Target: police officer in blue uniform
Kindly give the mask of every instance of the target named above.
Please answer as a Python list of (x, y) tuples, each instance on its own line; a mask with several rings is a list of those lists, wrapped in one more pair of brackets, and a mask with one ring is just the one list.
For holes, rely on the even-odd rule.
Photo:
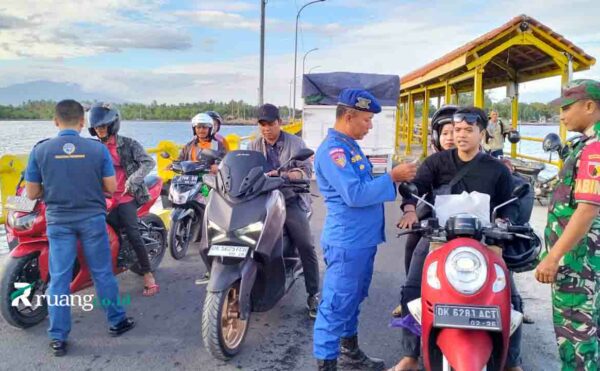
[(396, 200), (395, 182), (412, 180), (416, 173), (416, 164), (402, 164), (393, 168), (391, 172), (374, 179), (371, 173), (371, 165), (356, 141), (362, 139), (372, 127), (372, 117), (382, 109), (376, 98), (367, 91), (359, 89), (344, 89), (339, 95), (334, 128), (330, 129), (327, 136), (318, 149), (315, 158), (316, 179), (327, 208), (327, 213), (321, 240), (326, 266), (322, 294), (314, 329), (314, 355), (317, 360), (319, 370), (336, 370), (338, 363), (343, 368), (370, 370), (381, 370), (385, 367), (382, 360), (369, 357), (359, 348), (357, 335), (359, 308), (360, 303), (367, 297), (373, 271), (373, 265), (378, 243), (385, 242), (383, 202)]
[(57, 137), (38, 143), (31, 152), (25, 175), (27, 196), (31, 199), (43, 198), (46, 205), (47, 233), (49, 241), (49, 271), (51, 279), (47, 293), (48, 299), (50, 349), (55, 356), (63, 356), (67, 349), (67, 340), (71, 327), (71, 311), (61, 298), (70, 295), (70, 287), (77, 250), (77, 241), (81, 241), (86, 262), (95, 284), (98, 300), (105, 309), (110, 326), (109, 333), (113, 336), (118, 336), (134, 327), (134, 321), (126, 316), (124, 310), (118, 303), (118, 285), (113, 272), (106, 223), (106, 204), (104, 192), (112, 193), (116, 188), (115, 172), (109, 152), (103, 144), (95, 140), (82, 138), (78, 135), (84, 124), (84, 113), (82, 105), (73, 100), (63, 100), (55, 107), (55, 124), (60, 130)]

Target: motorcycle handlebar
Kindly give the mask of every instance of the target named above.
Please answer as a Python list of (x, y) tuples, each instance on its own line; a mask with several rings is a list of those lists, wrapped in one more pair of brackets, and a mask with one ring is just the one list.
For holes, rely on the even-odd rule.
[(508, 226), (507, 229), (508, 232), (519, 233), (528, 233), (532, 232), (532, 231), (531, 227), (527, 226)]

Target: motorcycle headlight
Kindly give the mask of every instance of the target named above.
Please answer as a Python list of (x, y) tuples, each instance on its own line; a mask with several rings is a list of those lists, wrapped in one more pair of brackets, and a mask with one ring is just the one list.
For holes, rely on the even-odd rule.
[(38, 214), (37, 212), (25, 214), (20, 216), (13, 212), (8, 215), (8, 225), (16, 230), (22, 231), (26, 230), (31, 229)]
[(207, 230), (208, 234), (208, 239), (211, 243), (215, 243), (220, 241), (221, 240), (225, 239), (226, 235), (226, 231), (211, 220), (208, 220)]
[(260, 233), (263, 229), (264, 223), (261, 221), (259, 221), (238, 229), (234, 231), (235, 236), (243, 241), (247, 242), (253, 246), (256, 245), (258, 237), (260, 236)]
[(191, 189), (190, 191), (182, 192), (174, 191), (169, 193), (169, 198), (172, 203), (181, 205), (186, 203), (191, 193)]
[(467, 295), (476, 293), (483, 286), (487, 279), (487, 264), (485, 258), (476, 248), (466, 247), (460, 247), (451, 252), (446, 261), (445, 266), (445, 273), (450, 284), (459, 292)]

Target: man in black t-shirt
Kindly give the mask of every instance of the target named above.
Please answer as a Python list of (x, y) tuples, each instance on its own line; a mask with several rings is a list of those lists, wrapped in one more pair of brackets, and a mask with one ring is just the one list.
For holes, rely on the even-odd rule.
[[(448, 190), (441, 192), (441, 188), (447, 188), (460, 170), (471, 162), (475, 161), (461, 179), (449, 189), (451, 194), (459, 194), (465, 191), (489, 194), (491, 209), (511, 198), (513, 187), (512, 177), (509, 170), (498, 160), (480, 151), (480, 144), (485, 132), (488, 121), (484, 111), (475, 107), (466, 107), (458, 110), (453, 116), (454, 126), (454, 142), (457, 148), (437, 153), (427, 158), (419, 168), (413, 182), (417, 187), (420, 195), (427, 193), (447, 194)], [(420, 297), (422, 271), (424, 262), (429, 250), (429, 240), (421, 239), (413, 253), (410, 267), (401, 295), (402, 312), (404, 316), (409, 315), (407, 303)], [(407, 329), (402, 329), (401, 354), (403, 358), (395, 369), (419, 369), (418, 360), (420, 352), (420, 338)], [(507, 370), (520, 370), (520, 328), (512, 335), (509, 347), (509, 354), (506, 363)], [(418, 221), (415, 213), (416, 199), (405, 199), (401, 205), (404, 215), (398, 224), (399, 228), (409, 228)], [(499, 209), (499, 217), (515, 221), (518, 215), (518, 204), (511, 204)]]

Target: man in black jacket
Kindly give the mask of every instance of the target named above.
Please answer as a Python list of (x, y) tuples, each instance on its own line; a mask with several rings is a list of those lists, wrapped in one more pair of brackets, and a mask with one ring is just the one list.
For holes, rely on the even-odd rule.
[[(474, 191), (490, 195), (490, 209), (512, 198), (513, 183), (510, 171), (501, 162), (486, 154), (480, 152), (480, 144), (485, 132), (488, 121), (484, 111), (475, 107), (468, 107), (457, 110), (453, 117), (454, 125), (454, 142), (457, 148), (437, 153), (427, 158), (419, 169), (413, 182), (417, 187), (420, 194), (457, 194)], [(402, 289), (401, 300), (404, 315), (408, 315), (407, 303), (420, 297), (422, 271), (424, 262), (429, 250), (429, 240), (421, 239), (414, 252), (406, 281)], [(420, 338), (406, 329), (402, 329), (401, 353), (403, 357), (395, 369), (418, 369), (418, 359), (420, 351)], [(507, 370), (520, 370), (520, 328), (511, 338), (507, 366)], [(418, 221), (415, 213), (416, 199), (403, 200), (402, 207), (404, 215), (398, 224), (400, 228), (409, 228)], [(510, 204), (499, 210), (499, 217), (515, 221), (518, 214), (518, 205)], [(457, 174), (466, 166), (470, 167), (457, 182)]]

